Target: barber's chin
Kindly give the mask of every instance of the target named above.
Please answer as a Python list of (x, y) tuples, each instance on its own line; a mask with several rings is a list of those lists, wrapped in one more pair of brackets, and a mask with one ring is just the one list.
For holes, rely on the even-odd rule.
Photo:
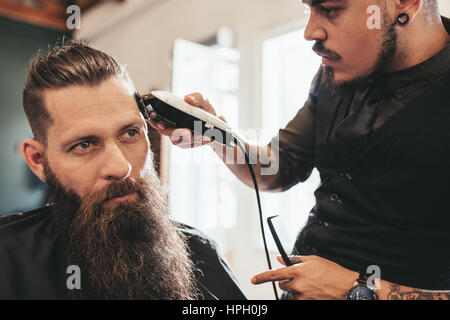
[(355, 79), (354, 75), (352, 75), (348, 73), (343, 70), (340, 70), (336, 68), (330, 68), (333, 70), (332, 75), (333, 75), (333, 79), (332, 80), (336, 83), (343, 83), (347, 82), (352, 81)]

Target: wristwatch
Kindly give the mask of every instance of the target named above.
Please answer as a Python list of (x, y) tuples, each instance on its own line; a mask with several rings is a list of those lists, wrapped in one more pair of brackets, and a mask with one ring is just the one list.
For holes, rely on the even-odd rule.
[(347, 294), (347, 300), (378, 300), (378, 296), (376, 293), (375, 289), (368, 286), (367, 281), (368, 277), (372, 274), (369, 274), (363, 271), (362, 270), (359, 274), (359, 278), (355, 281), (354, 286)]

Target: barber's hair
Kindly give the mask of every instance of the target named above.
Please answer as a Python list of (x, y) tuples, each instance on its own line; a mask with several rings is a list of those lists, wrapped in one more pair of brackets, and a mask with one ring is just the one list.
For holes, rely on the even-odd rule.
[(438, 1), (436, 0), (424, 0), (423, 7), (426, 13), (435, 15), (439, 15), (439, 10)]
[(128, 74), (124, 68), (118, 64), (114, 58), (101, 51), (95, 49), (89, 46), (84, 42), (72, 40), (54, 47), (44, 54), (38, 54), (29, 62), (23, 94), (23, 107), (35, 139), (46, 145), (47, 143), (47, 129), (52, 123), (52, 118), (44, 103), (43, 92), (49, 89), (59, 89), (75, 85), (78, 86), (95, 86), (112, 77), (125, 78), (129, 80)]

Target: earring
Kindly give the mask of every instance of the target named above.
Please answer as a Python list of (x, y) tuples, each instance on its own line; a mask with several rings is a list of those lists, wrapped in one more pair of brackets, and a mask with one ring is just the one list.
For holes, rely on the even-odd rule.
[(397, 18), (397, 22), (400, 26), (404, 26), (407, 25), (410, 19), (409, 15), (406, 13), (401, 13)]

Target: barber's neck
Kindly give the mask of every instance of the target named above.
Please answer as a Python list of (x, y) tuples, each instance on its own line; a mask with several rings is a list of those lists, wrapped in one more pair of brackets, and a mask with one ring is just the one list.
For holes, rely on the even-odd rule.
[[(419, 64), (429, 59), (444, 49), (446, 45), (450, 42), (450, 38), (441, 21), (437, 22), (423, 21), (414, 21), (417, 23), (412, 23), (405, 27), (400, 29), (398, 33), (398, 38), (399, 42), (398, 53), (396, 57), (385, 71), (386, 72), (393, 72), (409, 68)], [(417, 19), (424, 19), (421, 17), (417, 17)]]

